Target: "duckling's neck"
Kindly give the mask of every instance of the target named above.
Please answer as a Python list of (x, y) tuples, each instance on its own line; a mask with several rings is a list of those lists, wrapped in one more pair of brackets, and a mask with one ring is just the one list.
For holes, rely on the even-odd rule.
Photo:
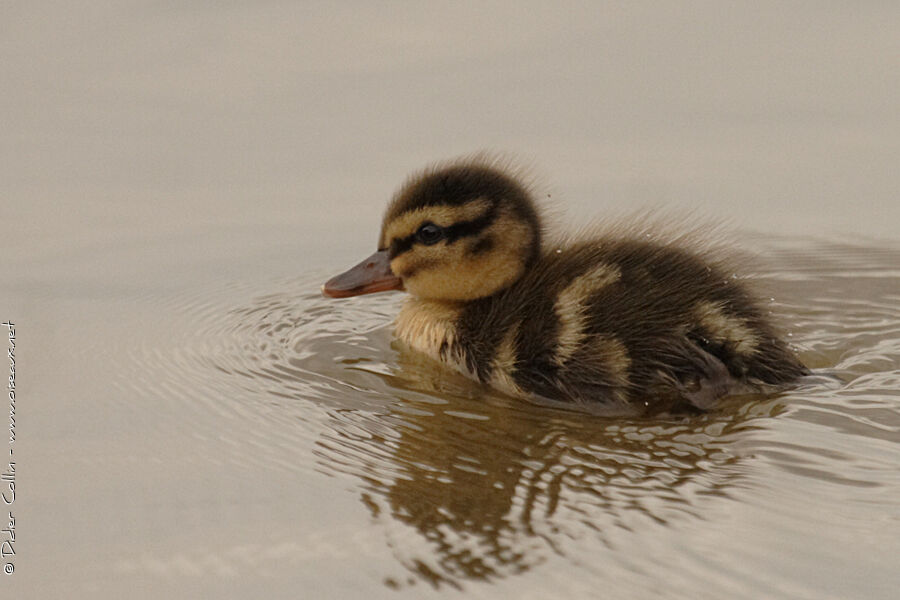
[(465, 303), (421, 299), (411, 296), (406, 301), (399, 314), (396, 323), (396, 335), (410, 347), (439, 361), (446, 362), (463, 372), (468, 374), (458, 337), (457, 324), (464, 308)]

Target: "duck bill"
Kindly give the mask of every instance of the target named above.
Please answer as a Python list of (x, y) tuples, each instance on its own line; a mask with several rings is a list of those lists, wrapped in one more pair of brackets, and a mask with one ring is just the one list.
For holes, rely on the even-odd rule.
[(322, 294), (334, 298), (342, 298), (378, 292), (403, 289), (402, 280), (393, 274), (390, 267), (390, 261), (387, 250), (380, 250), (347, 271), (328, 280), (322, 287)]

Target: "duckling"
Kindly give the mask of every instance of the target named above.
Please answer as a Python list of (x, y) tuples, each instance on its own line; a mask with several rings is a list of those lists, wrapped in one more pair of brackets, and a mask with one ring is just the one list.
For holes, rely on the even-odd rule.
[(395, 334), (409, 347), (453, 367), (472, 378), (516, 397), (600, 405), (612, 413), (641, 414), (663, 405), (710, 409), (725, 394), (790, 383), (808, 372), (780, 338), (746, 286), (700, 252), (632, 235), (594, 235), (557, 245), (546, 245), (542, 219), (527, 187), (509, 171), (488, 160), (473, 159), (432, 168), (410, 179), (391, 200), (384, 217), (376, 253), (323, 285), (323, 294), (336, 298), (400, 289), (410, 293), (396, 321)]

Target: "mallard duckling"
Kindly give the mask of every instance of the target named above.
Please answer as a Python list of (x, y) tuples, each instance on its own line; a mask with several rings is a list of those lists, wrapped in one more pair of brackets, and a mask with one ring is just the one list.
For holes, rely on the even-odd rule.
[(542, 221), (526, 187), (505, 170), (485, 161), (469, 161), (431, 169), (407, 182), (386, 209), (376, 253), (356, 266), (326, 282), (322, 293), (337, 298), (390, 290), (406, 290), (409, 294), (396, 322), (396, 335), (409, 346), (513, 396), (601, 404), (613, 412), (636, 413), (682, 401), (706, 410), (721, 396), (752, 385), (781, 385), (808, 372), (776, 334), (763, 311), (742, 284), (696, 252), (631, 236), (587, 238), (561, 246), (542, 247)]

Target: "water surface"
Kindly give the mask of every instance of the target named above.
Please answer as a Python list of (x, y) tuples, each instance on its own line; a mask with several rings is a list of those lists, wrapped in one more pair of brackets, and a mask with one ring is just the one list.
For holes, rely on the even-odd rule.
[[(607, 419), (510, 400), (396, 346), (389, 328), (402, 297), (395, 293), (334, 302), (317, 293), (325, 271), (275, 278), (244, 267), (246, 277), (213, 278), (164, 290), (154, 285), (86, 286), (63, 300), (31, 290), (43, 322), (39, 327), (26, 315), (19, 329), (27, 390), (54, 402), (28, 404), (21, 423), (25, 498), (23, 555), (41, 550), (41, 564), (60, 574), (35, 584), (44, 594), (63, 593), (72, 577), (107, 593), (123, 593), (136, 582), (155, 590), (213, 589), (226, 596), (248, 584), (276, 595), (294, 589), (386, 596), (463, 590), (477, 598), (509, 594), (539, 598), (564, 590), (577, 596), (599, 587), (618, 593), (708, 597), (890, 597), (896, 580), (900, 438), (900, 292), (900, 250), (888, 244), (823, 242), (769, 237), (753, 241), (769, 257), (756, 282), (774, 295), (769, 303), (815, 375), (784, 395), (730, 399), (720, 410), (700, 416), (634, 420)], [(71, 268), (102, 258), (99, 252), (72, 259)], [(73, 554), (70, 548), (88, 545), (91, 551)], [(153, 247), (129, 254), (129, 263)]]
[[(260, 3), (5, 3), (0, 11), (0, 220), (0, 319), (15, 321), (17, 335), (16, 552), (14, 575), (0, 575), (3, 598), (356, 598), (470, 597), (475, 598), (894, 598), (900, 579), (900, 250), (895, 224), (900, 222), (897, 7), (893, 2), (844, 5), (806, 2), (735, 5), (715, 2), (394, 7), (280, 1)], [(382, 208), (406, 175), (427, 163), (483, 149), (511, 152), (530, 165), (547, 199), (573, 222), (648, 207), (731, 222), (732, 240), (757, 255), (748, 270), (813, 376), (780, 396), (734, 398), (712, 413), (692, 417), (616, 420), (515, 402), (397, 348), (390, 325), (402, 298), (397, 293), (332, 302), (318, 295), (321, 282), (373, 251)]]

